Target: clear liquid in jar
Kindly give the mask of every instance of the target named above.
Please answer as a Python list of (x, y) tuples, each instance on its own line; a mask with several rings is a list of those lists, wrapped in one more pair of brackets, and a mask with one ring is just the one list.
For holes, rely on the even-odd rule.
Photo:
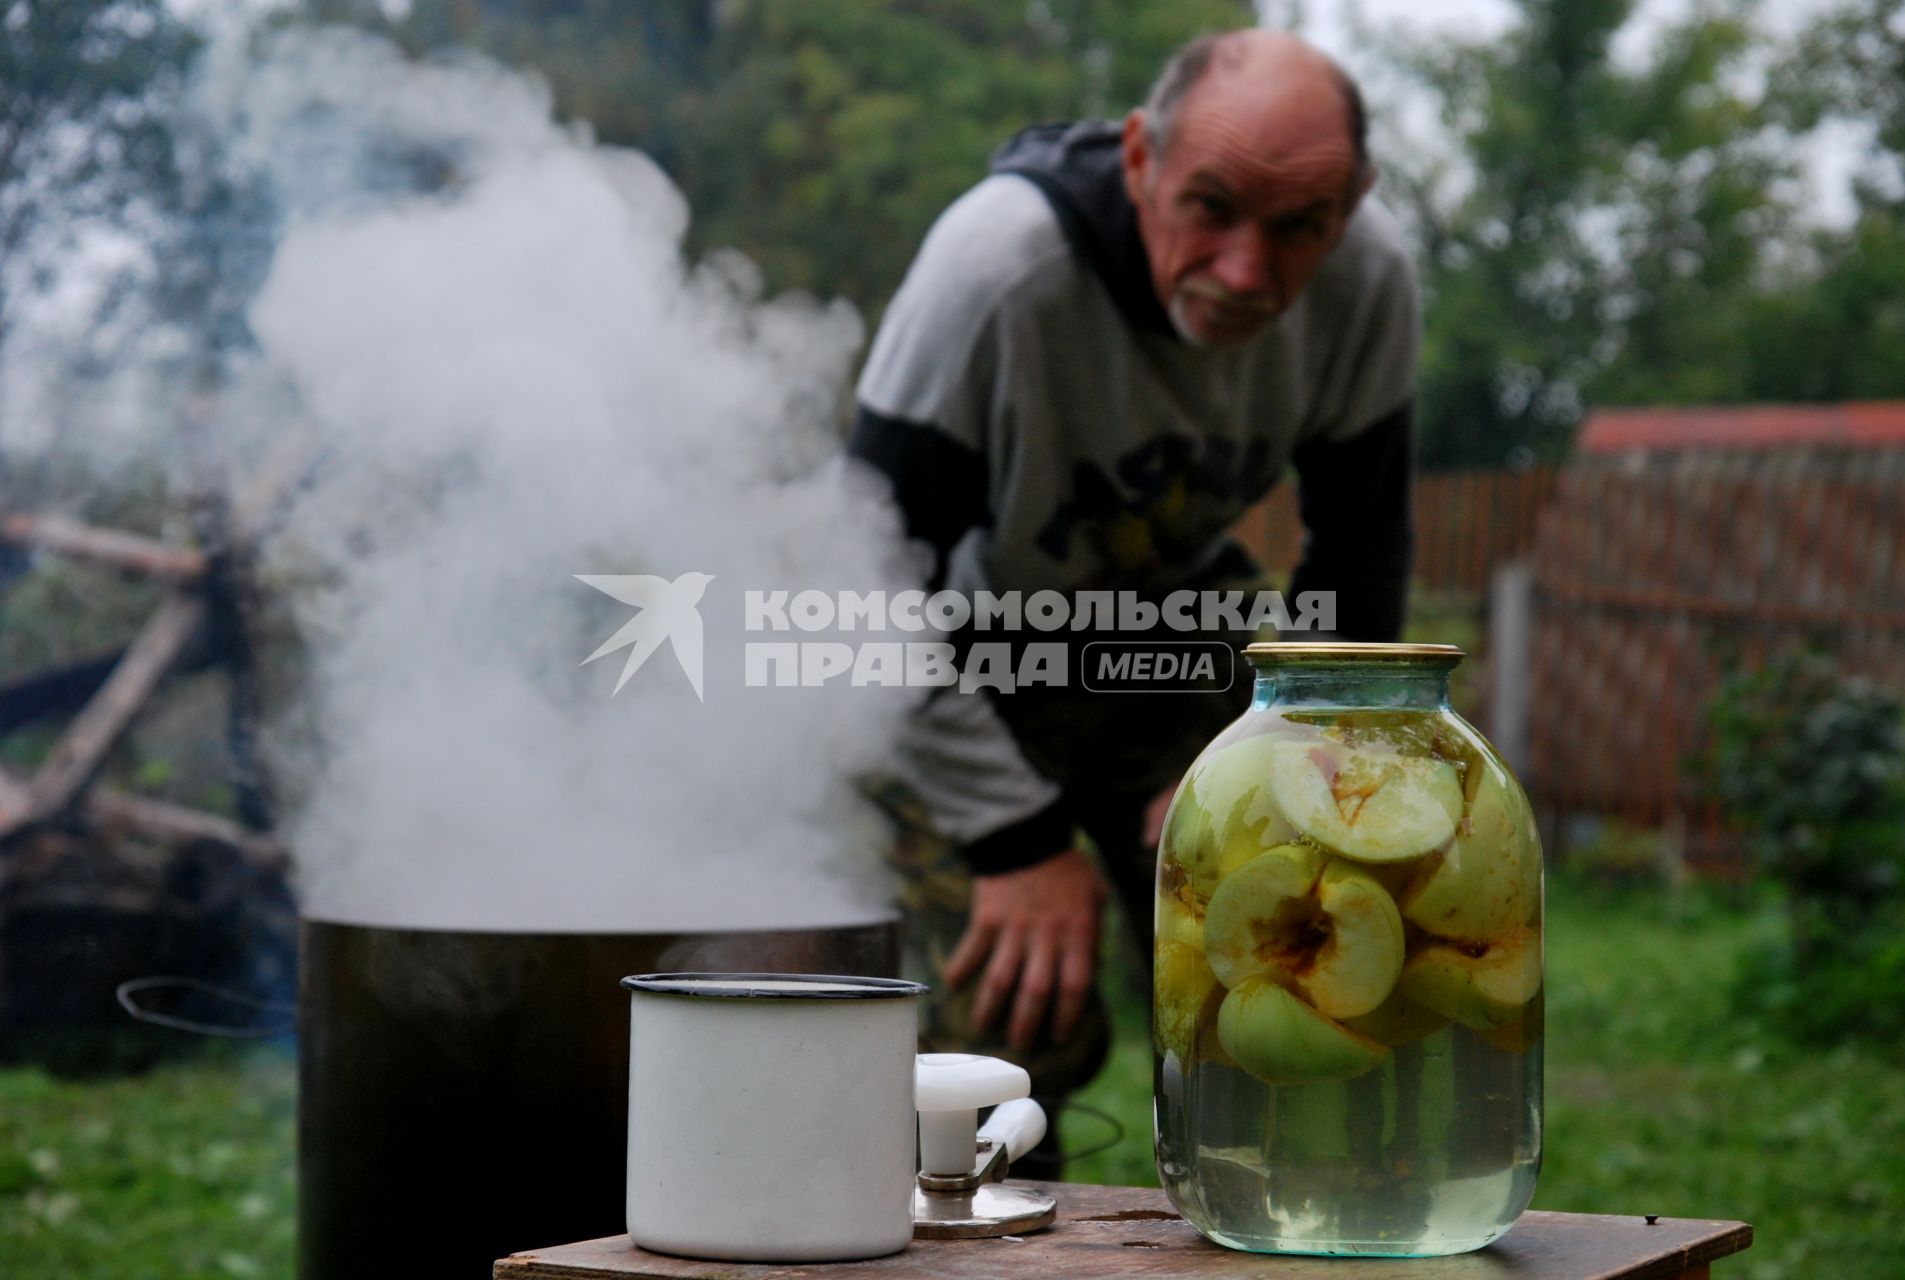
[[(1158, 1164), (1162, 1185), (1187, 1221), (1218, 1243), (1246, 1251), (1325, 1255), (1432, 1256), (1478, 1249), (1503, 1234), (1532, 1199), (1540, 1158), (1541, 1044), (1506, 1050), (1455, 1024), (1417, 1042), (1398, 1047), (1380, 1067), (1354, 1078), (1278, 1088), (1219, 1062), (1196, 1060), (1187, 1075), (1172, 1054), (1157, 1066)], [(1196, 1151), (1173, 1149), (1184, 1135), (1197, 1135)]]

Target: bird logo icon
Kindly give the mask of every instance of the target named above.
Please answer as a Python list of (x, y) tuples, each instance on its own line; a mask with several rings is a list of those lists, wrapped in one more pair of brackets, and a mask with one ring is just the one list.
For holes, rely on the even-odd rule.
[(640, 611), (583, 661), (582, 666), (627, 646), (630, 651), (611, 697), (620, 692), (634, 673), (663, 642), (667, 640), (699, 700), (703, 700), (703, 627), (696, 607), (713, 575), (690, 571), (671, 581), (654, 575), (575, 575), (578, 580)]

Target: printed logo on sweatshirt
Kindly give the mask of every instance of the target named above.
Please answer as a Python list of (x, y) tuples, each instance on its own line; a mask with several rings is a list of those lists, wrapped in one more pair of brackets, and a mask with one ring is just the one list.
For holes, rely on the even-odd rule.
[(1113, 465), (1115, 477), (1090, 459), (1073, 463), (1070, 495), (1058, 504), (1035, 539), (1040, 549), (1061, 563), (1069, 559), (1075, 537), (1084, 535), (1105, 563), (1122, 573), (1185, 563), (1208, 548), (1214, 525), (1221, 526), (1241, 506), (1266, 491), (1274, 477), (1268, 440), (1260, 438), (1245, 442), (1219, 435), (1191, 436), (1169, 432), (1150, 439), (1121, 455)]

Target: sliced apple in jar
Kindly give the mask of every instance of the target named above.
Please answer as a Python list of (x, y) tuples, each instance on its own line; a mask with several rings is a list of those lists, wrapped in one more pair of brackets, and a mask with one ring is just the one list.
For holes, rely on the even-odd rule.
[(1541, 854), (1528, 804), (1517, 786), (1493, 770), (1482, 781), (1447, 847), (1430, 857), (1398, 899), (1405, 918), (1436, 937), (1481, 943), (1502, 936), (1532, 920), (1540, 900)]
[(1403, 964), (1404, 933), (1400, 914), (1388, 893), (1363, 870), (1304, 845), (1283, 845), (1258, 857), (1231, 874), (1212, 897), (1204, 922), (1205, 955), (1218, 980), (1231, 989), (1260, 976), (1292, 989), (1328, 1018), (1344, 1018), (1366, 1013), (1381, 1003), (1395, 984)]
[(1184, 898), (1181, 891), (1166, 886), (1157, 897), (1155, 924), (1155, 936), (1159, 943), (1168, 941), (1194, 949), (1201, 955), (1204, 950), (1204, 934), (1202, 917)]
[[(1277, 746), (1288, 743), (1287, 738), (1258, 736), (1227, 745), (1199, 761), (1167, 818), (1167, 845), (1184, 871), (1195, 895), (1205, 902), (1230, 871), (1271, 848), (1295, 839), (1296, 832), (1279, 811), (1269, 791), (1269, 765)], [(1168, 829), (1179, 820), (1180, 809), (1184, 813), (1174, 840)]]
[(1318, 952), (1307, 975), (1297, 974), (1297, 988), (1321, 1013), (1338, 1018), (1358, 1015), (1377, 1007), (1393, 989), (1403, 964), (1405, 939), (1401, 916), (1391, 896), (1366, 871), (1348, 862), (1331, 859), (1317, 885), (1316, 898), (1330, 935)]
[(1165, 863), (1184, 868), (1201, 856), (1200, 848), (1209, 838), (1209, 821), (1198, 795), (1194, 777), (1187, 776), (1174, 796), (1166, 816), (1159, 848), (1160, 859)]
[(1539, 992), (1510, 1021), (1489, 1030), (1476, 1032), (1480, 1039), (1498, 1049), (1512, 1053), (1529, 1051), (1541, 1039), (1545, 1029), (1545, 996)]
[(1392, 862), (1417, 857), (1447, 843), (1463, 810), (1463, 787), (1455, 766), (1435, 756), (1406, 755), (1381, 743), (1355, 743), (1326, 738), (1312, 741), (1276, 741), (1269, 762), (1270, 789), (1281, 814), (1301, 833), (1335, 852), (1365, 862)]
[[(1218, 1017), (1221, 1007), (1221, 999), (1213, 1001), (1199, 1030), (1196, 1046), (1196, 1060), (1222, 1067), (1236, 1069), (1238, 1065), (1222, 1045), (1218, 1027)], [(1220, 984), (1217, 989), (1220, 996), (1224, 991)]]
[(1541, 939), (1535, 930), (1523, 927), (1498, 940), (1484, 944), (1435, 944), (1422, 949), (1405, 963), (1397, 988), (1407, 999), (1477, 1031), (1488, 1031), (1514, 1021), (1542, 987)]
[(1384, 888), (1399, 905), (1402, 896), (1420, 876), (1425, 863), (1436, 855), (1432, 853), (1417, 858), (1390, 862), (1362, 862), (1356, 864)]
[(1387, 1047), (1347, 1028), (1304, 1003), (1296, 995), (1266, 978), (1251, 978), (1229, 991), (1219, 1009), (1217, 1025), (1220, 1044), (1236, 1065), (1270, 1085), (1295, 1086), (1322, 1080), (1346, 1079), (1369, 1071), (1389, 1056)]
[(1213, 1002), (1222, 990), (1201, 952), (1179, 943), (1160, 939), (1155, 948), (1153, 1020), (1154, 1041), (1160, 1054), (1176, 1053), (1180, 1064), (1188, 1064), (1194, 1056), (1200, 1031)]
[(1344, 1020), (1344, 1025), (1356, 1032), (1394, 1048), (1421, 1041), (1451, 1025), (1451, 1019), (1445, 1015), (1412, 1002), (1399, 989), (1394, 991), (1376, 1008), (1365, 1014)]
[(1327, 857), (1311, 847), (1293, 844), (1276, 847), (1245, 864), (1223, 880), (1205, 913), (1205, 954), (1216, 976), (1227, 987), (1234, 987), (1249, 977), (1288, 969), (1293, 961), (1305, 958), (1325, 940), (1314, 917), (1319, 913), (1312, 893)]

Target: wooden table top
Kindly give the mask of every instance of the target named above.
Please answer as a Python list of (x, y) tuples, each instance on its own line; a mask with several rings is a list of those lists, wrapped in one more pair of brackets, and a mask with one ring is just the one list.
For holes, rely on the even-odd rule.
[(1304, 1258), (1235, 1252), (1205, 1240), (1173, 1210), (1162, 1190), (1054, 1183), (1039, 1184), (1058, 1198), (1059, 1218), (1051, 1228), (1015, 1239), (914, 1241), (903, 1253), (862, 1262), (781, 1264), (710, 1262), (668, 1257), (633, 1248), (625, 1235), (515, 1254), (494, 1264), (494, 1280), (601, 1280), (612, 1277), (663, 1280), (774, 1280), (835, 1274), (851, 1280), (907, 1280), (1054, 1276), (1167, 1278), (1274, 1277), (1301, 1280), (1660, 1280), (1706, 1276), (1708, 1263), (1750, 1247), (1753, 1228), (1741, 1222), (1661, 1218), (1651, 1225), (1642, 1217), (1529, 1212), (1501, 1239), (1479, 1252), (1429, 1259)]

